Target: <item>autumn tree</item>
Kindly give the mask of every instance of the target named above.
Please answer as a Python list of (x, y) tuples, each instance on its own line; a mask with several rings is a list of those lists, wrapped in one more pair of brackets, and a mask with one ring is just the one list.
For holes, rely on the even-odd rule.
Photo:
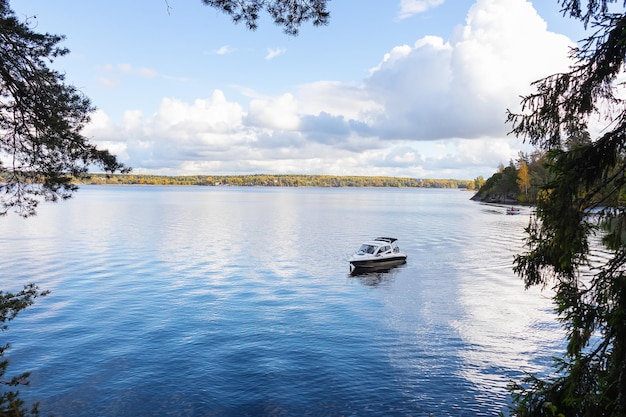
[[(535, 92), (522, 99), (522, 113), (509, 113), (508, 120), (513, 125), (511, 132), (543, 150), (550, 176), (543, 188), (543, 198), (538, 199), (536, 215), (527, 228), (526, 251), (516, 257), (514, 268), (528, 286), (552, 287), (556, 311), (566, 332), (567, 346), (561, 358), (555, 361), (551, 374), (545, 377), (531, 376), (513, 385), (514, 414), (520, 416), (626, 416), (626, 202), (624, 198), (626, 187), (626, 107), (619, 90), (626, 57), (626, 3), (620, 7), (615, 0), (582, 1), (578, 0), (559, 0), (564, 14), (579, 20), (587, 27), (593, 28), (592, 34), (570, 53), (575, 62), (568, 72), (552, 75), (534, 83)], [(596, 241), (601, 238), (604, 248), (602, 257), (592, 257), (592, 250), (600, 250)], [(604, 121), (605, 125), (590, 129), (590, 122)], [(587, 136), (590, 131), (601, 132), (595, 137)]]
[(477, 176), (473, 181), (474, 185), (474, 189), (478, 190), (485, 184), (485, 180), (483, 176)]
[(520, 190), (524, 196), (524, 200), (527, 201), (528, 199), (528, 191), (531, 185), (530, 180), (530, 176), (528, 166), (526, 162), (522, 158), (519, 163), (519, 167), (517, 171), (517, 184)]

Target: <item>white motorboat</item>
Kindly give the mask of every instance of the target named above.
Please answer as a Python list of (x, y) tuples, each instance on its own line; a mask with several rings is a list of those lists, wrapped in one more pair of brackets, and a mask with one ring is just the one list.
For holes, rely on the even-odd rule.
[(372, 269), (387, 268), (406, 263), (407, 255), (400, 251), (396, 238), (384, 237), (378, 237), (363, 243), (357, 252), (352, 255), (349, 260), (351, 266), (357, 269)]
[(507, 208), (506, 214), (509, 215), (517, 215), (521, 213), (520, 209), (512, 206), (512, 207)]

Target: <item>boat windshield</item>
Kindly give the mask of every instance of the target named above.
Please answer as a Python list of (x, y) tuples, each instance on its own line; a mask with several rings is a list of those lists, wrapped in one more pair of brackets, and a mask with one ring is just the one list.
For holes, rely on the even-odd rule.
[(376, 251), (377, 247), (372, 245), (367, 244), (363, 244), (360, 248), (358, 252), (361, 253), (365, 253), (372, 254)]

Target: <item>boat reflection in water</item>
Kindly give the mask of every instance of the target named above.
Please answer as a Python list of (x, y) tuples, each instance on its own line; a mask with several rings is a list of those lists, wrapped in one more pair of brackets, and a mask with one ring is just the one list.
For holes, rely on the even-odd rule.
[(352, 255), (349, 260), (351, 267), (356, 270), (369, 271), (387, 269), (406, 263), (407, 255), (400, 251), (396, 238), (384, 237), (379, 237), (363, 243), (357, 252)]
[(369, 287), (375, 287), (389, 285), (395, 280), (396, 275), (402, 267), (401, 265), (396, 265), (398, 266), (374, 268), (376, 267), (368, 268), (355, 268), (352, 266), (348, 277), (358, 279), (360, 284)]

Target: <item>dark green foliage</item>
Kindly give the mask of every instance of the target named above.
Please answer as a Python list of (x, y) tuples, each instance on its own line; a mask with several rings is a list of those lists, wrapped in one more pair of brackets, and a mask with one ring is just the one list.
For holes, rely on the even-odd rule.
[(64, 76), (47, 66), (57, 58), (67, 54), (69, 50), (57, 46), (63, 37), (55, 35), (34, 33), (27, 22), (20, 22), (9, 7), (7, 0), (0, 0), (0, 176), (4, 179), (0, 186), (0, 215), (12, 209), (24, 217), (33, 215), (40, 200), (55, 201), (69, 198), (77, 187), (71, 183), (71, 178), (85, 175), (91, 166), (96, 165), (109, 172), (124, 169), (113, 155), (90, 144), (81, 132), (93, 109), (88, 99), (78, 92), (75, 88), (64, 83)]
[[(552, 375), (542, 378), (531, 376), (511, 387), (514, 400), (513, 414), (521, 416), (626, 416), (626, 238), (626, 160), (626, 106), (616, 94), (616, 77), (621, 73), (626, 57), (626, 16), (622, 13), (607, 14), (609, 1), (587, 1), (581, 6), (581, 1), (561, 0), (564, 12), (595, 28), (595, 32), (571, 53), (577, 62), (568, 73), (552, 75), (535, 83), (538, 92), (523, 98), (523, 114), (509, 114), (508, 120), (513, 123), (513, 133), (526, 139), (546, 152), (546, 164), (550, 175), (537, 202), (537, 212), (527, 229), (527, 252), (516, 257), (515, 270), (525, 281), (526, 286), (540, 285), (554, 289), (553, 301), (567, 336), (567, 348), (562, 357), (555, 361)], [(591, 139), (587, 133), (589, 120), (594, 115), (600, 115), (609, 121), (601, 136)], [(604, 242), (603, 257), (594, 257), (593, 250)]]
[(496, 189), (497, 193), (506, 197), (511, 195), (513, 199), (521, 192), (516, 182), (518, 172), (516, 168), (512, 162), (502, 171), (500, 179), (496, 185)]
[(267, 12), (271, 17), (276, 25), (281, 26), (286, 34), (293, 35), (297, 35), (301, 24), (311, 20), (314, 26), (327, 25), (330, 15), (326, 8), (326, 3), (331, 0), (245, 0), (241, 1), (229, 0), (202, 0), (204, 4), (218, 9), (231, 16), (234, 22), (238, 23), (243, 21), (250, 30), (257, 29), (260, 15), (263, 11)]
[[(8, 343), (0, 347), (0, 385), (4, 386), (0, 393), (0, 417), (16, 417), (39, 416), (38, 407), (36, 403), (29, 409), (25, 406), (24, 401), (19, 398), (19, 392), (16, 387), (28, 385), (28, 381), (29, 373), (24, 373), (5, 380), (8, 364), (8, 360), (3, 356), (10, 346)], [(8, 327), (7, 323), (16, 317), (19, 312), (34, 303), (35, 298), (47, 295), (46, 291), (42, 292), (35, 285), (31, 284), (24, 287), (22, 291), (15, 293), (6, 293), (0, 290), (0, 330), (5, 331)]]
[[(487, 179), (472, 198), (473, 200), (494, 203), (504, 203), (535, 204), (538, 198), (541, 198), (541, 189), (549, 179), (549, 174), (546, 169), (545, 164), (546, 160), (544, 154), (540, 152), (535, 152), (530, 155), (521, 154), (516, 164), (511, 161), (507, 167), (504, 167)], [(519, 178), (521, 164), (525, 165), (528, 171), (529, 181), (529, 186), (527, 190), (521, 190)]]
[(505, 196), (499, 194), (497, 190), (499, 189), (498, 185), (503, 178), (503, 172), (497, 172), (487, 179), (483, 185), (478, 191), (474, 198), (478, 200), (483, 200), (491, 202), (504, 202)]

